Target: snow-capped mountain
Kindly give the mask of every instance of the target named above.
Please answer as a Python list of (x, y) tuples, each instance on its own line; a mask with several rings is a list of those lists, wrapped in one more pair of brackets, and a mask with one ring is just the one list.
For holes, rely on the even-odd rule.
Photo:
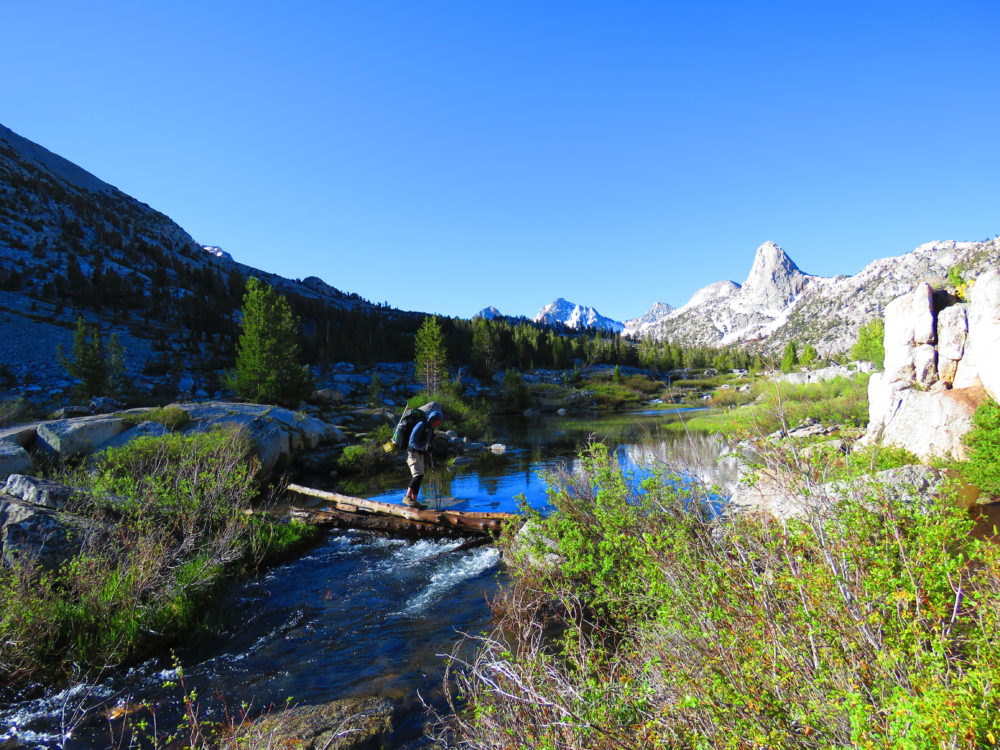
[(568, 301), (561, 297), (541, 309), (534, 319), (535, 322), (550, 325), (562, 324), (569, 328), (577, 329), (592, 328), (613, 332), (621, 332), (625, 327), (623, 323), (603, 316), (593, 307), (584, 307)]
[(773, 352), (779, 350), (789, 341), (813, 344), (820, 353), (831, 354), (845, 351), (855, 342), (860, 325), (882, 315), (887, 304), (922, 280), (944, 278), (951, 267), (961, 263), (973, 275), (1000, 264), (1000, 238), (981, 242), (929, 242), (904, 255), (874, 261), (854, 276), (820, 277), (803, 273), (780, 247), (772, 242), (766, 242), (757, 249), (752, 269), (742, 286), (730, 281), (717, 282), (696, 292), (688, 303), (646, 327), (642, 334), (684, 345), (733, 346), (749, 345)]
[(481, 318), (489, 320), (497, 319), (501, 319), (505, 317), (495, 306), (490, 306), (481, 310), (472, 317), (477, 318)]
[(643, 336), (649, 328), (667, 317), (675, 308), (666, 303), (660, 302), (656, 302), (642, 316), (625, 321), (624, 326), (623, 333), (630, 336), (637, 337)]

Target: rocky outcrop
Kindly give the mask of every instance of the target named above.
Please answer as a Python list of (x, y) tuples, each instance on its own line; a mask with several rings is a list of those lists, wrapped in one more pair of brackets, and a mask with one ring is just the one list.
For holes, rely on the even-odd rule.
[(381, 697), (343, 699), (324, 704), (297, 707), (267, 715), (252, 724), (241, 736), (249, 745), (254, 740), (267, 740), (259, 744), (271, 747), (293, 747), (305, 750), (377, 750), (388, 746), (392, 730), (393, 706)]
[(852, 480), (806, 485), (799, 474), (763, 472), (751, 483), (743, 482), (731, 496), (728, 508), (729, 513), (762, 513), (781, 518), (816, 519), (828, 514), (834, 509), (837, 503), (851, 497), (867, 502), (915, 502), (926, 506), (947, 490), (948, 477), (943, 471), (925, 466), (906, 466), (876, 473), (870, 476)]
[(31, 457), (25, 449), (13, 441), (4, 440), (0, 440), (0, 478), (11, 474), (15, 474), (31, 470), (33, 465)]
[(0, 493), (0, 559), (7, 565), (17, 562), (36, 563), (47, 569), (54, 569), (80, 551), (89, 536), (102, 528), (98, 522), (70, 514), (64, 511), (73, 493), (72, 489), (53, 482), (20, 475), (11, 475)]
[(871, 363), (859, 362), (851, 366), (837, 365), (811, 370), (783, 374), (775, 377), (776, 381), (797, 385), (824, 382), (840, 377), (852, 378), (858, 373), (871, 372), (874, 368)]
[(37, 431), (36, 446), (64, 458), (94, 452), (97, 448), (127, 429), (129, 425), (125, 419), (118, 417), (98, 416), (59, 420), (38, 425)]
[(889, 304), (885, 313), (885, 368), (869, 380), (869, 426), (861, 444), (881, 442), (906, 448), (921, 458), (941, 456), (963, 459), (967, 453), (961, 437), (971, 428), (971, 417), (986, 397), (1000, 397), (1000, 272), (994, 269), (981, 275), (972, 287), (969, 302), (964, 304), (945, 292), (935, 293), (929, 284), (922, 283)]
[[(322, 445), (346, 442), (347, 438), (338, 427), (306, 412), (297, 412), (271, 405), (222, 402), (207, 402), (175, 405), (187, 413), (189, 420), (181, 432), (195, 432), (227, 427), (244, 428), (251, 440), (261, 461), (260, 477), (266, 478), (289, 465), (295, 456), (317, 450)], [(135, 424), (149, 409), (133, 409), (113, 415), (56, 420), (0, 430), (0, 479), (11, 474), (31, 472), (33, 464), (31, 452), (63, 458), (92, 454), (123, 445), (139, 437), (164, 435), (168, 430), (162, 425), (148, 420)]]

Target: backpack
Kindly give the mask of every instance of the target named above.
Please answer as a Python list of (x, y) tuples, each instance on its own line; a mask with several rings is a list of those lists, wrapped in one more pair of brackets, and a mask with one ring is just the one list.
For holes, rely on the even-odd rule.
[(393, 433), (390, 441), (385, 444), (386, 452), (405, 449), (409, 443), (410, 437), (415, 426), (420, 422), (427, 423), (427, 414), (422, 410), (418, 408), (413, 408), (404, 410), (404, 411)]

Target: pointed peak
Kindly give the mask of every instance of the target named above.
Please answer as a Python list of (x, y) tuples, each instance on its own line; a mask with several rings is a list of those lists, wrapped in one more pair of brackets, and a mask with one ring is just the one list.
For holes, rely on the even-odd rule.
[(780, 267), (790, 272), (800, 270), (784, 250), (776, 243), (772, 241), (766, 241), (757, 248), (753, 266), (764, 265), (770, 268)]

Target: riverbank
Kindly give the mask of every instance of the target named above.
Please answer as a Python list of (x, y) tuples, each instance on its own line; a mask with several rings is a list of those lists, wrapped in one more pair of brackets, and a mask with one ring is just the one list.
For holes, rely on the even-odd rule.
[(224, 582), (249, 569), (256, 569), (291, 555), (316, 539), (318, 531), (304, 524), (283, 522), (251, 512), (260, 503), (262, 487), (255, 478), (261, 466), (246, 435), (232, 430), (138, 438), (123, 446), (107, 450), (88, 465), (66, 465), (51, 472), (60, 481), (10, 480), (7, 488), (24, 487), (33, 494), (5, 500), (4, 520), (10, 527), (16, 515), (22, 535), (37, 526), (43, 535), (37, 553), (31, 537), (24, 537), (22, 555), (8, 543), (14, 531), (8, 527), (4, 566), (0, 570), (0, 668), (7, 687), (33, 680), (60, 681), (72, 673), (96, 672), (128, 663), (190, 637), (209, 624), (203, 619), (204, 605)]

